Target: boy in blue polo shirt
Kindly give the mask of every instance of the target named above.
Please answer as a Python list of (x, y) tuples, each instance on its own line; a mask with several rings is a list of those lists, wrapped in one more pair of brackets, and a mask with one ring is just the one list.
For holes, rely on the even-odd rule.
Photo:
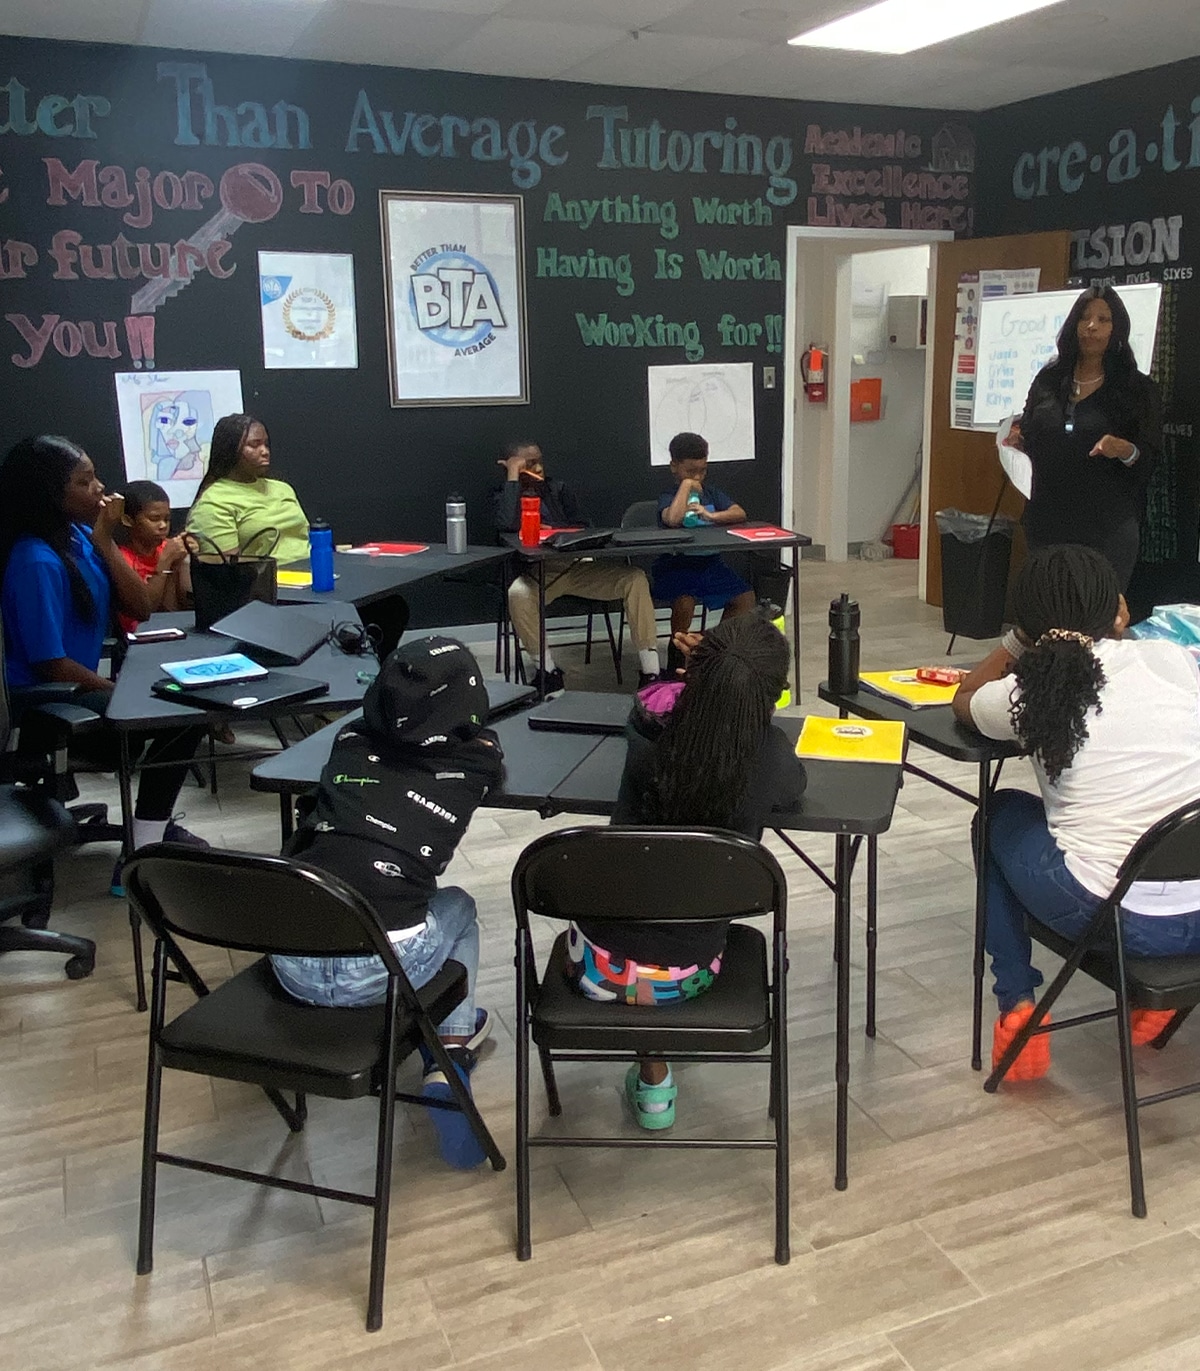
[[(697, 602), (730, 616), (751, 611), (756, 603), (752, 588), (726, 564), (719, 554), (689, 552), (661, 556), (654, 562), (651, 575), (653, 599), (671, 602), (671, 636), (689, 631)], [(747, 521), (744, 509), (722, 490), (706, 482), (708, 443), (700, 434), (685, 432), (674, 435), (669, 444), (670, 472), (675, 484), (674, 490), (662, 493), (657, 500), (659, 525), (670, 528), (729, 525)]]

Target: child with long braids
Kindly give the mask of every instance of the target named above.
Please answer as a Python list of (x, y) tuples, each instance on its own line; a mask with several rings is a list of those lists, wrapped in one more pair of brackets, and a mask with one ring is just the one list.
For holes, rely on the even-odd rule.
[[(628, 752), (613, 823), (719, 827), (759, 840), (773, 810), (793, 809), (805, 789), (806, 773), (785, 733), (772, 723), (773, 708), (788, 681), (788, 642), (770, 622), (754, 613), (726, 619), (706, 634), (676, 634), (675, 643), (688, 660), (684, 680), (650, 686), (639, 692), (627, 733)], [(660, 1007), (697, 997), (711, 986), (720, 970), (729, 924), (606, 922), (570, 926), (568, 944), (572, 980), (581, 993), (592, 999)], [(667, 1062), (645, 1057), (626, 1074), (626, 1093), (638, 1124), (647, 1129), (664, 1129), (674, 1123), (677, 1089)]]
[[(1130, 617), (1113, 570), (1102, 554), (1080, 545), (1057, 545), (1032, 552), (1013, 588), (1016, 631), (963, 681), (952, 704), (957, 717), (993, 739), (1018, 740), (1031, 755), (1042, 798), (1011, 789), (997, 792), (992, 805), (986, 857), (986, 945), (992, 961), (999, 1015), (994, 1031), (993, 1065), (1028, 1019), (1043, 975), (1031, 964), (1031, 942), (1024, 925), (1026, 912), (1070, 938), (1080, 936), (1115, 883), (1117, 871), (1135, 842), (1155, 821), (1200, 795), (1200, 672), (1185, 649), (1169, 642), (1122, 640)], [(1123, 903), (1125, 947), (1134, 956), (1200, 954), (1200, 881), (1134, 883)], [(1009, 1071), (1009, 1079), (1035, 1079), (1049, 1069), (1049, 1037), (1033, 1037)], [(1134, 1043), (1150, 1042), (1172, 1017), (1169, 1011), (1134, 1010), (1132, 1017)]]

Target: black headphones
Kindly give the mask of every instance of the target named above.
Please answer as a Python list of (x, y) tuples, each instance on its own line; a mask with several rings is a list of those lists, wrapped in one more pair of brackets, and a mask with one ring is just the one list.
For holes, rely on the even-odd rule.
[(373, 624), (363, 624), (350, 621), (343, 621), (333, 624), (328, 641), (347, 655), (364, 656), (370, 655), (377, 658), (382, 635), (380, 628)]

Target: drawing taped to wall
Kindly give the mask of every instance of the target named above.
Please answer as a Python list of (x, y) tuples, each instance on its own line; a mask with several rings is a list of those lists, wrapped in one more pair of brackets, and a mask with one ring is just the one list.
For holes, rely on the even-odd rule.
[(140, 372), (115, 374), (115, 382), (126, 480), (153, 480), (167, 489), (172, 509), (190, 506), (207, 466), (214, 424), (222, 415), (242, 412), (241, 380), (239, 371), (214, 371), (206, 372)]
[(751, 461), (755, 454), (753, 363), (748, 363), (700, 364), (651, 367), (647, 369), (651, 459), (653, 467), (669, 464), (669, 439), (680, 431), (700, 433), (709, 442), (709, 461)]

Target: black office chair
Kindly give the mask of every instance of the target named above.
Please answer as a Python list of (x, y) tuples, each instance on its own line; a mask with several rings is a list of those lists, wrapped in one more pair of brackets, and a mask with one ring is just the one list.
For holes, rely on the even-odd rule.
[[(71, 702), (80, 693), (77, 686), (65, 683), (49, 683), (25, 687), (10, 695), (4, 668), (3, 627), (0, 622), (0, 708), (7, 732), (14, 732), (27, 763), (42, 772), (48, 793), (64, 805), (78, 798), (79, 792), (73, 772), (94, 769), (70, 755), (70, 742), (104, 725), (98, 715)], [(78, 825), (77, 843), (101, 841), (121, 843), (123, 835), (121, 824), (109, 823), (107, 805), (101, 803), (82, 803), (69, 806), (71, 815)]]
[[(155, 935), (137, 1266), (140, 1275), (152, 1270), (157, 1166), (172, 1165), (370, 1207), (374, 1218), (366, 1329), (381, 1327), (396, 1099), (438, 1108), (437, 1102), (394, 1090), (398, 1065), (423, 1042), (445, 1074), (455, 1100), (442, 1106), (462, 1110), (496, 1171), (506, 1163), (438, 1038), (436, 1026), (466, 995), (466, 970), (453, 960), (417, 992), (408, 981), (377, 912), (356, 891), (327, 873), (292, 859), (157, 843), (141, 850), (125, 868), (129, 901)], [(370, 1194), (338, 1190), (161, 1151), (158, 1140), (163, 1067), (260, 1085), (294, 1133), (305, 1126), (307, 1094), (350, 1100), (378, 1093), (379, 1107), (374, 1189)], [(281, 989), (265, 953), (320, 956), (380, 955), (389, 973), (386, 1004), (360, 1010), (303, 1005)], [(178, 945), (181, 937), (212, 946), (264, 954), (253, 964), (210, 992)], [(197, 994), (198, 1002), (166, 1022), (168, 961)], [(284, 1100), (283, 1090), (296, 1092), (294, 1107)]]
[[(789, 1262), (788, 1088), (786, 1022), (786, 879), (771, 852), (746, 838), (722, 830), (639, 827), (584, 827), (561, 830), (534, 841), (519, 857), (511, 880), (516, 920), (517, 1014), (517, 1257), (531, 1257), (530, 1147), (584, 1147), (770, 1150), (775, 1153), (775, 1261)], [(539, 1054), (550, 1115), (561, 1114), (553, 1061), (630, 1061), (642, 1056), (667, 1056), (674, 1061), (769, 1062), (768, 1114), (775, 1122), (771, 1138), (530, 1136), (530, 1036)], [(555, 920), (676, 922), (737, 919), (772, 914), (772, 955), (760, 930), (741, 923), (731, 924), (721, 970), (713, 986), (694, 1000), (658, 1009), (590, 1001), (568, 984), (567, 932), (558, 935), (539, 981), (529, 919), (531, 913)]]
[[(66, 976), (76, 980), (90, 975), (95, 965), (95, 943), (88, 939), (48, 929), (54, 889), (54, 856), (79, 842), (77, 823), (53, 795), (53, 775), (46, 757), (9, 750), (11, 727), (5, 695), (0, 689), (0, 797), (0, 951), (33, 950), (66, 954)], [(55, 723), (49, 712), (41, 722), (47, 730)]]
[[(1125, 954), (1120, 903), (1134, 881), (1200, 880), (1200, 799), (1177, 809), (1152, 826), (1134, 845), (1118, 872), (1116, 884), (1076, 943), (1033, 918), (1026, 919), (1030, 936), (1065, 959), (1064, 965), (1040, 999), (1025, 1028), (1019, 1032), (983, 1086), (993, 1093), (1031, 1036), (1105, 1018), (1116, 1017), (1129, 1162), (1132, 1214), (1142, 1219), (1147, 1213), (1141, 1154), (1138, 1112), (1141, 1107), (1200, 1091), (1200, 1082), (1141, 1097), (1137, 1096), (1129, 1014), (1131, 1008), (1178, 1011), (1151, 1045), (1161, 1050), (1200, 1001), (1200, 956), (1136, 957)], [(1047, 1025), (1043, 1020), (1077, 969), (1115, 991), (1115, 1008), (1081, 1015)]]

